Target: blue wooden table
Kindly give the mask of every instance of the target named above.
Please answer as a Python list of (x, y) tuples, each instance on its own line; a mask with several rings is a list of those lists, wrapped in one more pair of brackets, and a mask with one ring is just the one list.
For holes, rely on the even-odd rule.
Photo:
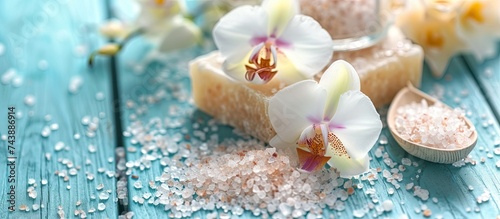
[[(160, 150), (147, 151), (137, 135), (158, 132), (172, 141), (200, 146), (205, 142), (217, 144), (225, 139), (248, 139), (237, 134), (229, 127), (221, 125), (205, 130), (216, 122), (195, 108), (190, 96), (190, 83), (187, 64), (189, 60), (215, 49), (208, 38), (204, 45), (165, 55), (160, 61), (145, 63), (143, 59), (153, 47), (141, 38), (134, 39), (116, 59), (98, 58), (93, 69), (86, 66), (86, 56), (107, 41), (98, 34), (99, 24), (112, 16), (109, 2), (94, 0), (78, 1), (56, 0), (36, 0), (29, 4), (11, 1), (0, 1), (0, 165), (0, 218), (56, 218), (63, 217), (114, 218), (131, 211), (135, 218), (165, 218), (173, 215), (162, 206), (149, 203), (144, 194), (155, 192), (148, 185), (165, 171), (161, 160), (145, 156), (162, 154)], [(378, 179), (371, 183), (365, 180), (354, 180), (356, 191), (335, 210), (324, 209), (323, 216), (347, 218), (362, 216), (366, 218), (421, 218), (430, 213), (430, 218), (500, 218), (500, 95), (500, 55), (480, 63), (469, 55), (460, 55), (453, 59), (443, 79), (434, 79), (425, 65), (421, 89), (437, 97), (449, 105), (464, 109), (479, 133), (477, 145), (468, 159), (453, 165), (434, 164), (409, 155), (399, 147), (385, 127), (379, 140), (370, 153), (372, 160), (370, 164)], [(391, 199), (395, 207), (389, 212), (380, 211), (381, 202)], [(401, 165), (406, 166), (399, 177), (386, 172)], [(191, 216), (202, 218), (215, 215), (213, 211), (199, 211)], [(218, 139), (200, 137), (200, 130), (210, 136), (217, 133)], [(244, 212), (243, 217), (252, 217), (252, 213)], [(381, 114), (384, 119), (386, 109), (380, 109)], [(10, 207), (16, 208), (14, 212), (9, 211)]]

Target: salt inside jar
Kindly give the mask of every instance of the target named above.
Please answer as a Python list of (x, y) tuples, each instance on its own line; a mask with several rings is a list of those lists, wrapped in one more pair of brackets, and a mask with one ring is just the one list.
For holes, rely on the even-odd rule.
[(390, 22), (389, 9), (393, 8), (395, 0), (300, 0), (301, 8), (301, 13), (312, 17), (322, 25), (330, 34), (334, 42), (334, 50), (341, 51), (357, 50), (368, 47), (376, 43), (385, 37)]

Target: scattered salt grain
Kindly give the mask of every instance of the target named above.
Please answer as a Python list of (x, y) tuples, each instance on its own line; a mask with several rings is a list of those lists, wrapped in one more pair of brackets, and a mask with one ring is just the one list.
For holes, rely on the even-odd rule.
[(46, 126), (45, 125), (42, 129), (41, 134), (42, 137), (46, 137), (50, 136), (51, 132), (51, 131), (50, 127)]
[(99, 195), (99, 199), (102, 200), (108, 200), (109, 196), (110, 195), (106, 192), (101, 192)]
[(88, 151), (91, 153), (95, 153), (97, 149), (95, 145), (89, 144), (88, 147)]
[(142, 182), (140, 181), (136, 181), (134, 184), (134, 188), (138, 189), (142, 188)]
[(100, 101), (104, 100), (105, 96), (103, 92), (97, 92), (95, 96), (96, 100)]
[(98, 190), (102, 190), (104, 188), (104, 184), (101, 183), (97, 185), (96, 188)]
[(395, 191), (394, 188), (388, 188), (387, 192), (388, 192), (389, 195), (393, 195)]
[(354, 218), (363, 218), (365, 215), (365, 211), (362, 209), (355, 209), (352, 213)]
[(413, 142), (423, 144), (431, 147), (452, 149), (467, 146), (471, 141), (470, 137), (474, 130), (465, 123), (463, 113), (458, 110), (451, 110), (439, 103), (429, 106), (425, 99), (418, 103), (414, 102), (408, 105), (402, 106), (397, 109), (397, 115), (395, 121), (397, 130), (403, 138)]
[(425, 209), (422, 214), (423, 214), (424, 217), (430, 217), (432, 215), (432, 211), (429, 209)]
[(28, 187), (27, 192), (29, 197), (33, 199), (36, 199), (37, 195), (37, 193), (34, 187), (33, 186), (29, 186), (31, 187)]
[(379, 139), (379, 144), (381, 145), (385, 145), (389, 142), (388, 141), (387, 137), (383, 134), (382, 133)]
[(402, 158), (402, 161), (401, 161), (403, 165), (407, 166), (411, 166), (412, 162), (409, 158)]
[(73, 94), (77, 93), (82, 85), (83, 84), (83, 80), (81, 76), (75, 76), (71, 78), (68, 87), (68, 91)]
[(12, 86), (15, 87), (20, 87), (23, 83), (24, 80), (22, 76), (20, 76), (16, 75), (12, 80)]
[(36, 100), (34, 96), (32, 95), (26, 95), (24, 99), (24, 103), (28, 106), (33, 106), (35, 104)]
[(1, 83), (4, 84), (10, 84), (12, 80), (16, 77), (17, 73), (17, 71), (16, 70), (11, 68), (12, 69), (8, 69), (2, 76), (1, 79)]
[(432, 200), (434, 203), (438, 203), (438, 199), (435, 197), (433, 197)]
[(29, 207), (27, 205), (23, 204), (19, 206), (19, 210), (23, 211), (27, 211), (25, 212), (29, 211)]
[(392, 210), (394, 206), (393, 202), (390, 200), (386, 200), (382, 202), (382, 206), (384, 211), (389, 212), (387, 211), (392, 211)]
[(28, 180), (28, 184), (31, 185), (35, 184), (36, 182), (36, 180), (32, 178), (29, 178)]
[(104, 211), (106, 207), (107, 206), (103, 203), (99, 203), (98, 206), (97, 210), (98, 209), (100, 211)]
[(481, 194), (481, 195), (476, 198), (477, 203), (479, 204), (489, 201), (489, 200), (491, 196), (490, 192), (486, 190)]
[(59, 129), (59, 125), (56, 123), (54, 123), (50, 125), (50, 129), (53, 131), (58, 130)]
[(63, 148), (64, 150), (65, 144), (62, 142), (57, 142), (54, 147), (54, 150), (57, 151), (61, 151)]

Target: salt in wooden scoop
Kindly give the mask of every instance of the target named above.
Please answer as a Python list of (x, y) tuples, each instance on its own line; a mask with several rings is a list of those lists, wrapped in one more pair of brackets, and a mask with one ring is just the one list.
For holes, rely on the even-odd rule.
[(391, 105), (388, 112), (387, 121), (391, 134), (403, 149), (412, 155), (431, 162), (448, 164), (453, 163), (467, 157), (467, 156), (472, 150), (476, 144), (477, 140), (477, 132), (475, 129), (473, 124), (467, 118), (463, 117), (466, 126), (473, 131), (469, 137), (469, 141), (466, 141), (465, 145), (460, 145), (459, 147), (451, 148), (444, 148), (434, 147), (420, 143), (417, 143), (408, 139), (404, 139), (402, 134), (399, 133), (396, 127), (396, 119), (398, 115), (398, 109), (403, 106), (416, 102), (419, 103), (423, 100), (427, 101), (428, 105), (430, 106), (436, 103), (440, 103), (444, 107), (451, 110), (451, 108), (438, 100), (415, 88), (409, 82), (408, 86), (398, 92)]

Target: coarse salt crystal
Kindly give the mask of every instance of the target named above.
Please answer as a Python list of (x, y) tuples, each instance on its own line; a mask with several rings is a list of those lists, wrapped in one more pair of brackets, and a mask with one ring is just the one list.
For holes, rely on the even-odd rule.
[(458, 110), (450, 110), (439, 102), (429, 106), (425, 99), (419, 103), (414, 102), (408, 105), (402, 106), (397, 109), (397, 115), (395, 120), (396, 128), (403, 138), (413, 142), (437, 148), (445, 148), (449, 149), (460, 148), (468, 145), (471, 141), (470, 137), (474, 132), (473, 128), (469, 127), (465, 122), (463, 113)]
[(387, 211), (392, 211), (392, 210), (394, 206), (393, 202), (390, 200), (386, 200), (382, 202), (382, 206), (384, 211), (389, 212)]

